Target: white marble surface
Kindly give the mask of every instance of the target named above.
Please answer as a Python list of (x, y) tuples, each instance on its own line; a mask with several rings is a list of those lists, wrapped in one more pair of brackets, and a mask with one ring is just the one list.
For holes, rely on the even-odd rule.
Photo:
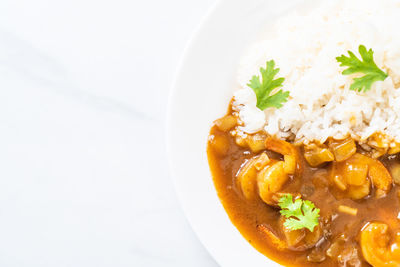
[(171, 179), (168, 175), (164, 139), (164, 125), (168, 91), (185, 44), (205, 13), (215, 0), (151, 0), (147, 1), (131, 0), (1, 0), (0, 8), (0, 266), (75, 266), (136, 266), (217, 266), (195, 237), (183, 214), (177, 201)]

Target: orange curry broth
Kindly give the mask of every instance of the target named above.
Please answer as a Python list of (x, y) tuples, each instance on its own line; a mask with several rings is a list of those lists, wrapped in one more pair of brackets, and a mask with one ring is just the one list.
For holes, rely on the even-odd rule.
[[(360, 230), (369, 222), (377, 221), (387, 223), (392, 231), (400, 228), (397, 216), (399, 212), (399, 203), (398, 188), (395, 184), (386, 197), (378, 198), (374, 197), (374, 188), (368, 196), (360, 200), (354, 200), (341, 196), (340, 191), (330, 185), (328, 177), (332, 163), (326, 163), (314, 168), (309, 166), (303, 157), (304, 151), (303, 147), (298, 148), (303, 167), (303, 172), (300, 178), (290, 178), (284, 186), (284, 191), (293, 194), (300, 193), (303, 199), (311, 200), (320, 210), (320, 222), (322, 226), (322, 240), (312, 247), (304, 251), (278, 250), (272, 242), (257, 228), (260, 224), (276, 230), (279, 237), (283, 238), (282, 234), (279, 234), (279, 220), (280, 216), (279, 209), (268, 205), (260, 199), (252, 200), (247, 200), (242, 194), (236, 183), (236, 177), (241, 167), (249, 159), (265, 151), (271, 159), (283, 160), (282, 155), (266, 150), (254, 154), (249, 148), (238, 146), (230, 131), (221, 131), (215, 124), (210, 131), (210, 140), (216, 138), (223, 139), (227, 150), (220, 154), (213, 146), (214, 142), (210, 141), (207, 150), (209, 163), (218, 195), (231, 221), (254, 248), (269, 258), (286, 266), (345, 266), (343, 263), (345, 255), (340, 256), (342, 263), (335, 257), (326, 257), (326, 251), (342, 234), (346, 236), (343, 247), (355, 247), (358, 251), (357, 256), (360, 262), (360, 266), (370, 266), (363, 257), (359, 243)], [(378, 159), (387, 167), (399, 162), (399, 155), (386, 155)], [(356, 216), (338, 212), (338, 205), (344, 205), (359, 209)], [(307, 257), (316, 253), (323, 260), (319, 262), (310, 262)], [(352, 266), (349, 261), (347, 266)]]

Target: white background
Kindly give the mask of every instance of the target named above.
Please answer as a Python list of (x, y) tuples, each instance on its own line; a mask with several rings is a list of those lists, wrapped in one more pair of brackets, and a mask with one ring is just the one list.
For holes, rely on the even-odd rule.
[(1, 0), (0, 5), (0, 266), (114, 266), (217, 266), (198, 241), (189, 226), (177, 202), (171, 179), (168, 174), (164, 140), (164, 127), (168, 92), (185, 45), (192, 33), (215, 0), (96, 0)]

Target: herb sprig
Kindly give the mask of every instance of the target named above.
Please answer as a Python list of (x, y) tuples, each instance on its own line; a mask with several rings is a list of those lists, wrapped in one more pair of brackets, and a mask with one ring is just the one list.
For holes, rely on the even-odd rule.
[(358, 59), (352, 51), (348, 51), (349, 57), (342, 55), (335, 59), (340, 63), (340, 66), (344, 66), (349, 67), (341, 73), (344, 75), (348, 75), (356, 73), (361, 73), (365, 75), (358, 78), (354, 78), (352, 83), (350, 87), (350, 90), (361, 92), (361, 91), (366, 92), (370, 90), (373, 83), (377, 81), (384, 81), (389, 75), (379, 68), (374, 61), (373, 57), (373, 53), (374, 53), (372, 49), (367, 50), (364, 45), (360, 45), (359, 50), (362, 60)]
[(274, 79), (280, 69), (279, 68), (275, 68), (275, 64), (274, 60), (271, 60), (266, 63), (266, 68), (260, 68), (261, 80), (259, 76), (254, 75), (247, 85), (255, 92), (257, 99), (257, 107), (262, 110), (270, 107), (281, 108), (285, 102), (287, 102), (289, 96), (289, 92), (287, 91), (280, 90), (274, 94), (270, 95), (275, 89), (281, 87), (285, 79), (281, 78)]
[(284, 226), (291, 230), (296, 230), (306, 228), (313, 232), (314, 228), (318, 225), (318, 221), (319, 215), (320, 210), (315, 207), (314, 203), (308, 200), (296, 199), (293, 203), (292, 194), (287, 194), (281, 197), (278, 204), (281, 208), (280, 213), (288, 219), (284, 222)]

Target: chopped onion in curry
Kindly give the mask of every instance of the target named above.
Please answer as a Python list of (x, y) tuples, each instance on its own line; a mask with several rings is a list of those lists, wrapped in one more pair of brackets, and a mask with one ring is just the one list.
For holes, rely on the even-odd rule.
[[(280, 263), (298, 266), (382, 266), (385, 261), (391, 264), (386, 266), (400, 266), (400, 226), (398, 216), (400, 209), (400, 154), (386, 152), (378, 158), (375, 157), (387, 140), (382, 134), (375, 134), (368, 142), (373, 145), (367, 149), (349, 137), (342, 139), (329, 138), (325, 143), (312, 143), (304, 144), (285, 141), (261, 132), (239, 136), (238, 131), (239, 121), (231, 108), (226, 116), (216, 121), (214, 126), (211, 130), (208, 148), (209, 161), (218, 193), (230, 218), (245, 238), (259, 251)], [(393, 149), (399, 145), (394, 143)]]

